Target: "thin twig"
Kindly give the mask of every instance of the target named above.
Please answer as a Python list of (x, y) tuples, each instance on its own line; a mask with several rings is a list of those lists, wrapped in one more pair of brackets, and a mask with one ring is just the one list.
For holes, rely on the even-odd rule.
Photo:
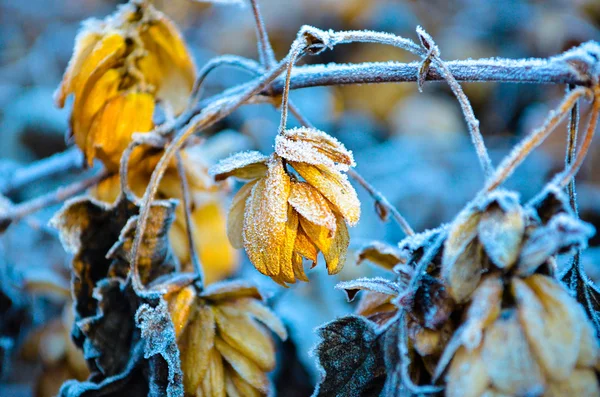
[(67, 173), (73, 170), (83, 169), (83, 157), (81, 152), (78, 148), (74, 147), (27, 165), (16, 170), (10, 175), (4, 178), (0, 182), (0, 194), (5, 195), (37, 181), (43, 179), (50, 177), (54, 175)]
[(4, 224), (12, 222), (16, 222), (31, 214), (49, 206), (60, 203), (86, 190), (91, 187), (96, 185), (110, 176), (106, 169), (85, 179), (78, 181), (66, 186), (61, 187), (54, 191), (8, 208), (5, 213), (0, 216), (0, 224)]
[[(579, 101), (576, 101), (571, 111), (568, 127), (568, 133), (565, 158), (565, 168), (568, 168), (574, 160), (576, 152), (577, 141), (577, 137), (579, 126)], [(575, 178), (572, 178), (567, 188), (571, 207), (576, 215), (578, 214), (578, 209), (576, 197), (576, 191)], [(574, 87), (570, 87), (571, 91)]]
[(179, 152), (176, 155), (177, 170), (179, 174), (182, 190), (183, 205), (185, 218), (187, 239), (188, 239), (189, 254), (193, 267), (194, 271), (197, 276), (197, 285), (204, 287), (204, 278), (202, 265), (198, 256), (193, 235), (193, 224), (191, 220), (191, 198), (189, 186), (185, 170), (181, 156)]
[(285, 85), (282, 93), (281, 110), (281, 116), (280, 123), (278, 131), (281, 134), (285, 130), (287, 122), (288, 110), (289, 96), (290, 86), (290, 82), (292, 70), (296, 61), (301, 55), (306, 45), (302, 40), (296, 39), (291, 47), (290, 54), (287, 67)]
[(253, 74), (258, 75), (264, 71), (260, 64), (251, 59), (235, 55), (224, 55), (212, 59), (202, 67), (202, 69), (198, 72), (198, 76), (193, 87), (188, 108), (193, 109), (201, 98), (203, 85), (205, 80), (211, 71), (221, 66), (229, 66), (252, 72)]
[(394, 206), (378, 191), (371, 185), (354, 169), (350, 168), (347, 172), (349, 176), (353, 178), (358, 183), (369, 193), (376, 203), (387, 210), (402, 229), (406, 235), (413, 235), (416, 233), (414, 231), (406, 220)]
[(277, 62), (271, 45), (268, 36), (264, 21), (260, 12), (260, 8), (258, 4), (258, 0), (250, 0), (255, 21), (255, 25), (257, 36), (257, 44), (260, 63), (268, 70)]
[(541, 144), (551, 133), (571, 109), (579, 98), (585, 95), (590, 90), (580, 87), (567, 94), (558, 108), (550, 113), (549, 117), (542, 126), (535, 130), (518, 144), (516, 148), (503, 160), (485, 186), (483, 193), (489, 192), (495, 189), (511, 175), (519, 164), (521, 164), (531, 151)]
[[(475, 114), (468, 98), (457, 81), (452, 74), (444, 61), (440, 57), (438, 48), (432, 37), (419, 26), (417, 29), (422, 44), (428, 50), (428, 56), (439, 70), (441, 74), (447, 82), (458, 101), (461, 107), (472, 141), (477, 153), (480, 164), (484, 172), (486, 179), (490, 177), (493, 171), (493, 166), (482, 135), (479, 128), (480, 123)], [(426, 75), (428, 68), (423, 70)]]
[(596, 88), (589, 121), (584, 135), (582, 144), (575, 158), (575, 159), (565, 171), (558, 175), (553, 183), (561, 187), (567, 186), (572, 180), (581, 167), (586, 156), (594, 136), (596, 128), (598, 124), (598, 120), (600, 113), (600, 88)]

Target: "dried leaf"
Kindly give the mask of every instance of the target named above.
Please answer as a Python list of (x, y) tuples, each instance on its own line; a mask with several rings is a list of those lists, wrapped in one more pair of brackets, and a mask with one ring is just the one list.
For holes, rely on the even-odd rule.
[(222, 356), (243, 379), (251, 385), (264, 393), (268, 393), (270, 387), (270, 383), (264, 372), (260, 369), (258, 365), (242, 354), (223, 340), (217, 337), (215, 340), (215, 345), (217, 349)]
[(395, 247), (379, 241), (374, 241), (364, 245), (357, 251), (358, 260), (356, 264), (360, 264), (363, 260), (368, 260), (389, 270), (392, 270), (398, 263), (405, 263), (406, 259), (402, 254), (400, 250)]
[(445, 392), (447, 397), (479, 397), (487, 388), (490, 380), (487, 374), (485, 362), (482, 360), (481, 349), (477, 349), (473, 351), (469, 351), (462, 346), (456, 353), (450, 366), (446, 380), (447, 383)]
[(314, 353), (317, 358), (321, 376), (314, 396), (344, 396), (355, 397), (367, 395), (377, 395), (382, 388), (386, 375), (383, 346), (381, 338), (381, 334), (373, 323), (363, 318), (355, 316), (349, 316), (340, 318), (322, 326), (316, 331), (321, 340), (315, 348)]

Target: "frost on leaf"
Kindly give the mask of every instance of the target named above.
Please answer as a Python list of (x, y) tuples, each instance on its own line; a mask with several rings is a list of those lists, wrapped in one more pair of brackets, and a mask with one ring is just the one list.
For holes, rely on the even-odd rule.
[(241, 179), (254, 179), (264, 176), (267, 171), (267, 162), (268, 158), (258, 151), (248, 151), (244, 152), (240, 152), (222, 160), (210, 169), (209, 173), (217, 181), (222, 181), (229, 177), (235, 177)]
[(382, 335), (374, 323), (361, 317), (353, 316), (347, 316), (333, 321), (320, 327), (316, 332), (321, 339), (313, 352), (317, 358), (321, 376), (314, 396), (342, 396), (356, 397), (370, 395), (378, 395), (381, 390), (386, 379), (386, 371), (384, 359), (384, 345)]
[(584, 308), (588, 318), (590, 319), (594, 327), (596, 335), (600, 335), (600, 289), (584, 272), (579, 262), (580, 261), (579, 254), (576, 254), (572, 262), (564, 273), (559, 276), (561, 280), (574, 295), (577, 300)]
[(340, 171), (346, 171), (350, 167), (355, 165), (354, 159), (351, 151), (347, 150), (341, 142), (324, 132), (314, 129), (302, 127), (286, 130), (281, 134), (276, 137), (275, 146), (276, 153), (283, 158), (289, 161), (301, 162), (313, 165), (319, 165), (336, 169)]
[(340, 289), (345, 291), (350, 302), (354, 299), (357, 293), (362, 290), (369, 291), (381, 294), (396, 296), (400, 293), (400, 289), (397, 283), (391, 281), (383, 278), (362, 278), (354, 280), (338, 283), (335, 287), (336, 289)]

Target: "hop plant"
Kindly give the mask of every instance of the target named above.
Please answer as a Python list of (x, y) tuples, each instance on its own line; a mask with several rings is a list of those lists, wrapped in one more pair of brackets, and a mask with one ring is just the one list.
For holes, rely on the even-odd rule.
[(267, 373), (275, 368), (275, 348), (273, 339), (265, 326), (274, 332), (284, 341), (287, 337), (287, 333), (281, 321), (261, 302), (262, 298), (257, 289), (246, 283), (233, 281), (213, 284), (200, 293), (192, 286), (168, 293), (165, 298), (168, 302), (181, 354), (181, 364), (184, 375), (183, 382), (186, 395), (201, 396), (256, 396), (267, 395), (271, 388)]
[(70, 134), (84, 154), (89, 166), (97, 156), (109, 170), (118, 170), (121, 155), (130, 142), (133, 133), (150, 131), (153, 127), (153, 115), (156, 103), (160, 102), (167, 112), (178, 114), (184, 110), (195, 79), (195, 68), (194, 63), (176, 26), (163, 14), (150, 5), (131, 2), (122, 6), (113, 14), (102, 20), (93, 19), (86, 21), (76, 39), (74, 52), (64, 75), (62, 82), (55, 95), (56, 105), (63, 107), (68, 96), (73, 93), (74, 101), (70, 121)]
[(319, 251), (323, 254), (329, 274), (337, 274), (344, 266), (349, 240), (347, 226), (355, 225), (360, 217), (360, 204), (355, 191), (344, 173), (351, 166), (355, 165), (352, 154), (338, 141), (324, 132), (308, 128), (297, 128), (283, 131), (276, 139), (275, 152), (268, 157), (256, 152), (239, 153), (223, 160), (209, 171), (217, 181), (232, 177), (249, 180), (235, 196), (230, 208), (227, 227), (229, 239), (234, 247), (245, 249), (251, 261), (258, 270), (280, 284), (295, 283), (297, 279), (307, 281), (303, 266), (302, 257), (311, 260), (313, 268), (316, 264)]

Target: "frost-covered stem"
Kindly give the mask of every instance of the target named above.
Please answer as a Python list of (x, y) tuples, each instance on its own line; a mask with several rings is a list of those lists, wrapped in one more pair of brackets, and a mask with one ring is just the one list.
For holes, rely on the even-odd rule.
[(254, 60), (236, 55), (224, 55), (212, 59), (202, 67), (195, 82), (190, 96), (190, 100), (188, 105), (188, 109), (193, 109), (197, 104), (202, 94), (203, 83), (211, 71), (221, 66), (230, 66), (251, 72), (257, 75), (264, 71), (260, 64)]
[(370, 31), (340, 31), (336, 32), (331, 32), (331, 47), (339, 44), (354, 43), (358, 42), (367, 43), (374, 43), (393, 46), (396, 47), (401, 48), (419, 56), (425, 56), (426, 52), (417, 44), (413, 41), (390, 33)]
[(176, 155), (177, 168), (180, 178), (181, 186), (182, 190), (183, 206), (185, 216), (186, 232), (188, 243), (190, 259), (192, 263), (194, 271), (197, 277), (197, 285), (204, 287), (204, 278), (202, 265), (198, 256), (193, 235), (193, 225), (191, 221), (191, 198), (189, 186), (185, 170), (181, 156), (179, 152)]
[(276, 63), (275, 55), (269, 40), (267, 31), (259, 7), (258, 0), (250, 0), (254, 18), (257, 37), (257, 44), (260, 63), (267, 69)]
[(414, 231), (406, 220), (394, 206), (376, 189), (369, 183), (357, 172), (351, 168), (346, 173), (364, 188), (375, 201), (379, 205), (387, 210), (402, 229), (406, 235), (414, 235)]
[(503, 160), (487, 183), (483, 190), (483, 193), (489, 192), (495, 189), (506, 180), (530, 153), (545, 140), (571, 109), (577, 100), (588, 92), (588, 89), (580, 87), (567, 94), (558, 108), (550, 113), (549, 117), (541, 127), (535, 130), (528, 136)]
[(600, 112), (600, 97), (599, 99), (600, 89), (596, 89), (589, 121), (584, 135), (582, 144), (575, 158), (575, 159), (565, 171), (558, 175), (557, 175), (555, 184), (561, 187), (567, 186), (572, 180), (580, 168), (586, 156), (594, 136), (597, 125)]
[(85, 179), (77, 181), (71, 184), (61, 187), (54, 191), (8, 208), (5, 213), (0, 214), (0, 225), (6, 225), (12, 222), (16, 222), (31, 214), (49, 206), (61, 203), (70, 198), (96, 185), (107, 178), (111, 175), (105, 170), (100, 172)]
[(285, 79), (285, 83), (282, 94), (281, 111), (281, 117), (279, 129), (278, 133), (282, 134), (285, 130), (287, 122), (289, 97), (290, 83), (292, 70), (297, 59), (303, 51), (305, 49), (306, 45), (304, 41), (297, 38), (293, 43), (290, 50), (290, 54), (287, 66), (287, 70)]
[[(568, 133), (566, 150), (565, 161), (565, 168), (569, 167), (574, 160), (576, 152), (577, 138), (579, 123), (579, 101), (576, 101), (571, 111), (568, 127)], [(576, 198), (576, 191), (575, 178), (572, 178), (567, 188), (570, 204), (575, 214), (578, 214), (578, 210)], [(573, 86), (568, 89), (573, 89)]]
[(22, 167), (15, 170), (12, 174), (0, 181), (0, 194), (7, 194), (39, 180), (44, 179), (57, 174), (61, 174), (76, 170), (83, 168), (83, 157), (81, 152), (76, 146), (66, 150)]
[(194, 132), (206, 128), (222, 119), (230, 114), (255, 95), (262, 91), (268, 85), (286, 68), (289, 56), (280, 62), (276, 67), (251, 84), (241, 93), (232, 97), (228, 96), (213, 102), (211, 106), (204, 108), (200, 113), (190, 120), (186, 127), (179, 130), (169, 145), (165, 148), (165, 152), (159, 161), (152, 174), (147, 188), (144, 195), (132, 248), (132, 267), (137, 268), (139, 247), (146, 228), (150, 211), (150, 204), (156, 195), (160, 181), (166, 170), (171, 160), (177, 151)]
[[(417, 29), (422, 44), (428, 52), (427, 58), (423, 62), (424, 67), (430, 58), (441, 73), (442, 76), (446, 81), (460, 104), (472, 141), (477, 153), (480, 164), (484, 172), (486, 179), (490, 177), (493, 171), (492, 163), (479, 128), (480, 122), (476, 117), (470, 102), (460, 85), (454, 77), (440, 56), (440, 52), (433, 38), (419, 26)], [(429, 68), (427, 67), (421, 70), (425, 75)], [(425, 76), (419, 82), (424, 81)]]
[(121, 193), (128, 197), (134, 196), (129, 188), (128, 177), (129, 161), (132, 153), (135, 148), (141, 144), (135, 140), (130, 142), (126, 149), (122, 153), (120, 161), (119, 175), (120, 181), (120, 187)]

